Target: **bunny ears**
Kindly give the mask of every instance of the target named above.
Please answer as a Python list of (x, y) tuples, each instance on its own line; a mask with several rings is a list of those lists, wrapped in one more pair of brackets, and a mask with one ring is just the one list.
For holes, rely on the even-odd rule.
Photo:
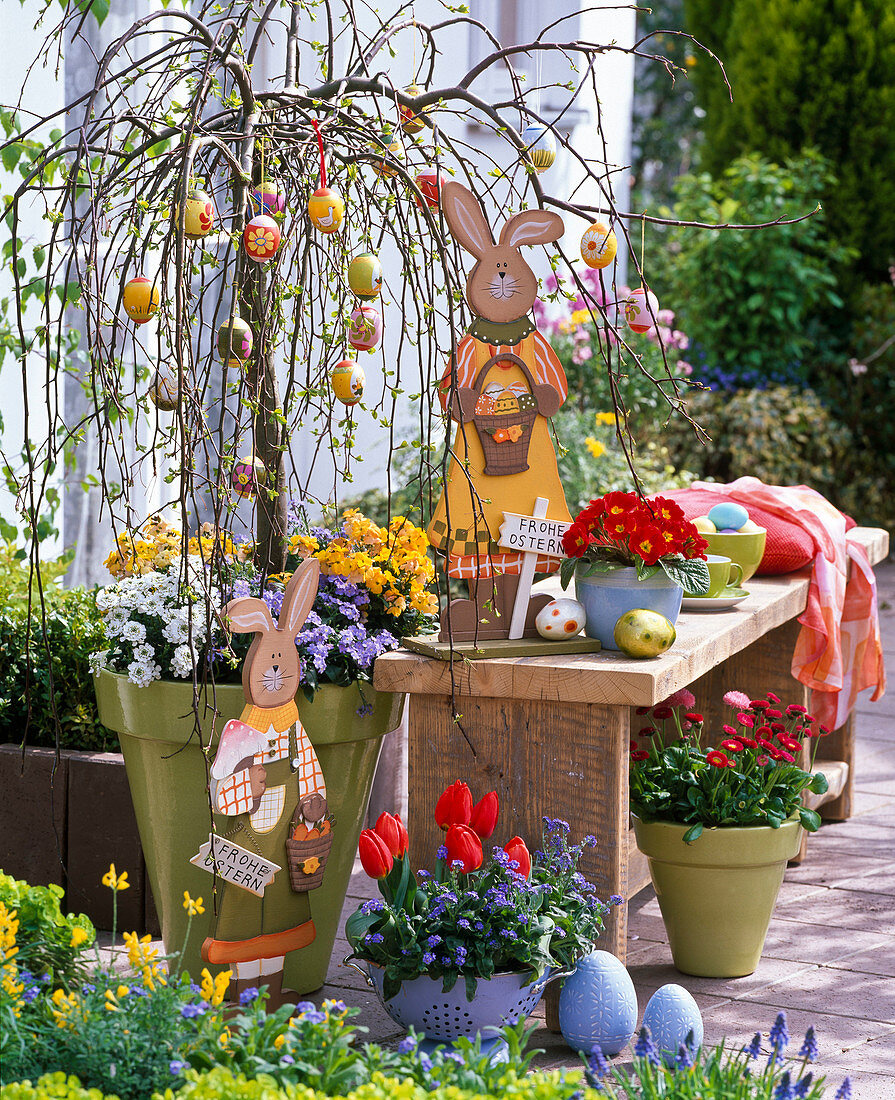
[(269, 608), (264, 600), (253, 597), (243, 597), (230, 601), (224, 609), (224, 616), (231, 632), (267, 634), (278, 630), (294, 638), (312, 606), (318, 590), (320, 567), (317, 558), (310, 558), (301, 563), (286, 585), (278, 626), (274, 624)]
[[(445, 217), (453, 235), (466, 250), (479, 259), (490, 249), (494, 248), (494, 241), (480, 203), (472, 192), (455, 180), (442, 185), (441, 194)], [(564, 231), (563, 221), (558, 214), (540, 209), (520, 211), (508, 219), (501, 229), (498, 243), (503, 246), (514, 247), (551, 243), (561, 237)]]

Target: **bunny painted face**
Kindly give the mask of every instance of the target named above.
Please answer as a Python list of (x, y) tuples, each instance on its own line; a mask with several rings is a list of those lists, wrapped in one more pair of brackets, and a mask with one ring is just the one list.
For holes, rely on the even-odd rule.
[(452, 181), (442, 187), (442, 204), (448, 224), (456, 240), (479, 261), (468, 276), (466, 291), (467, 301), (477, 316), (496, 323), (513, 322), (529, 313), (537, 297), (537, 278), (519, 251), (520, 246), (551, 243), (563, 235), (564, 229), (562, 220), (557, 214), (539, 209), (522, 211), (505, 221), (496, 245), (479, 202), (469, 190), (459, 183)]
[(244, 694), (248, 702), (259, 708), (272, 709), (290, 703), (294, 698), (299, 685), (301, 666), (295, 639), (314, 601), (319, 583), (319, 564), (316, 559), (308, 559), (300, 565), (286, 587), (278, 625), (274, 624), (269, 609), (263, 600), (251, 597), (230, 601), (224, 610), (231, 630), (240, 633), (254, 632), (255, 636), (243, 665), (242, 676)]

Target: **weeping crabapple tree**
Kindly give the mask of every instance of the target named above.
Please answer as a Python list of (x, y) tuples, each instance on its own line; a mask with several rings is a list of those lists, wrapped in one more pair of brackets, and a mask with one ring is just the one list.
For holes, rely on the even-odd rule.
[[(21, 363), (26, 421), (21, 462), (8, 447), (2, 457), (37, 559), (41, 517), (52, 500), (54, 477), (85, 439), (92, 438), (103, 507), (115, 531), (136, 531), (145, 519), (141, 485), (160, 472), (172, 483), (185, 540), (202, 518), (252, 544), (261, 577), (283, 570), (289, 498), (313, 509), (326, 503), (311, 492), (312, 473), (326, 457), (332, 467), (328, 502), (337, 502), (350, 478), (357, 415), (373, 417), (393, 451), (402, 444), (395, 415), (408, 396), (415, 411), (420, 499), (432, 492), (450, 456), (434, 388), (468, 318), (462, 293), (467, 263), (447, 230), (440, 207), (426, 202), (416, 175), (425, 167), (465, 183), (479, 198), (490, 221), (528, 205), (557, 210), (575, 238), (599, 215), (626, 241), (637, 274), (642, 220), (663, 221), (616, 208), (612, 176), (626, 166), (610, 164), (600, 114), (586, 148), (572, 146), (564, 117), (542, 114), (538, 74), (561, 58), (568, 106), (584, 95), (598, 102), (600, 57), (617, 51), (652, 60), (674, 77), (676, 68), (644, 39), (630, 46), (575, 38), (577, 12), (550, 21), (532, 42), (503, 46), (489, 27), (445, 2), (441, 21), (424, 23), (407, 2), (386, 16), (359, 0), (200, 0), (181, 9), (175, 0), (135, 21), (97, 57), (92, 86), (53, 117), (4, 107), (3, 163), (17, 178), (3, 205), (9, 237), (3, 249), (16, 285), (5, 349)], [(334, 399), (328, 374), (345, 355), (348, 318), (356, 303), (345, 278), (350, 257), (367, 250), (387, 257), (382, 294), (387, 324), (400, 326), (362, 405), (348, 411)], [(597, 370), (605, 370), (616, 398), (617, 431), (637, 485), (623, 404), (613, 383), (622, 371), (644, 369), (618, 326), (609, 269), (600, 272), (602, 295), (583, 285), (562, 246), (549, 257), (565, 294), (580, 296), (604, 336)], [(256, 264), (241, 243), (252, 186), (274, 179), (287, 197), (281, 245), (271, 260)], [(109, 9), (101, 0), (61, 0), (62, 13), (34, 64), (59, 65), (66, 45)], [(571, 193), (550, 193), (551, 174), (538, 175), (522, 133), (528, 124), (547, 125), (578, 182)], [(321, 184), (321, 143), (330, 184), (345, 198), (342, 230), (324, 235), (309, 222), (308, 199)], [(221, 361), (216, 344), (218, 327), (237, 312), (250, 324), (255, 343), (242, 368)], [(252, 451), (266, 474), (248, 519), (231, 489), (231, 467), (241, 451)], [(137, 327), (122, 309), (123, 287), (140, 275), (157, 286), (160, 305), (150, 324)], [(200, 240), (187, 239), (184, 200), (197, 186), (211, 195), (216, 213), (214, 230)], [(481, 61), (460, 74), (443, 55), (459, 31), (475, 39)], [(177, 407), (165, 414), (146, 399), (156, 370), (169, 379)], [(36, 202), (47, 236), (35, 246), (19, 236), (22, 210)], [(489, 159), (462, 124), (471, 119), (499, 138), (499, 152)], [(282, 45), (279, 77), (261, 80), (259, 56), (270, 42)], [(656, 377), (669, 413), (686, 415), (678, 380)], [(296, 469), (289, 441), (300, 427), (313, 438), (312, 459)], [(66, 416), (63, 379), (75, 379), (86, 397), (77, 417)], [(506, 77), (507, 99), (491, 103), (484, 78), (498, 68)], [(390, 78), (393, 58), (412, 61), (413, 87)], [(37, 440), (30, 439), (35, 392), (49, 429)], [(440, 86), (435, 74), (446, 70), (453, 82)]]

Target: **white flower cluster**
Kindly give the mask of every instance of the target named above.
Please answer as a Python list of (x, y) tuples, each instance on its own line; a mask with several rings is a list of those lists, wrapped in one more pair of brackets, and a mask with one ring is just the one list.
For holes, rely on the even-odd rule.
[(104, 665), (115, 672), (126, 672), (129, 680), (140, 687), (164, 676), (191, 678), (207, 635), (208, 617), (221, 608), (223, 601), (220, 589), (210, 585), (207, 573), (196, 558), (187, 558), (185, 569), (183, 559), (174, 560), (169, 570), (128, 576), (98, 591), (96, 598), (110, 646), (109, 655), (96, 655), (93, 667)]

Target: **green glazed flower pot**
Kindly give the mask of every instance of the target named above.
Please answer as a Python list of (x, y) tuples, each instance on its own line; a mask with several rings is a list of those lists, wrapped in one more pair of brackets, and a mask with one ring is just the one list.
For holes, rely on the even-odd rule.
[(799, 850), (802, 828), (797, 816), (790, 817), (778, 830), (768, 826), (707, 828), (692, 844), (684, 844), (683, 837), (690, 825), (664, 822), (645, 822), (632, 815), (637, 845), (647, 858), (676, 968), (685, 974), (718, 978), (751, 975), (760, 960), (767, 931), (787, 863)]
[[(193, 707), (193, 687), (190, 682), (156, 681), (143, 689), (132, 684), (125, 676), (102, 670), (94, 679), (100, 722), (118, 732), (148, 871), (167, 952), (180, 951), (188, 924), (183, 906), (184, 890), (205, 900), (205, 915), (194, 917), (183, 965), (195, 978), (206, 964), (201, 960), (200, 947), (211, 931), (214, 911), (213, 876), (188, 862), (211, 832), (212, 819), (208, 791), (208, 773), (220, 733), (227, 721), (239, 716), (245, 704), (241, 685), (217, 685), (207, 699), (200, 693), (201, 744)], [(325, 685), (318, 690), (312, 703), (297, 697), (300, 719), (313, 744), (327, 782), (327, 802), (337, 824), (322, 886), (308, 894), (317, 935), (311, 946), (286, 957), (283, 987), (303, 995), (324, 984), (383, 737), (400, 723), (404, 695), (379, 692), (364, 684), (363, 699), (356, 683), (345, 687)], [(358, 715), (365, 699), (372, 712)]]

